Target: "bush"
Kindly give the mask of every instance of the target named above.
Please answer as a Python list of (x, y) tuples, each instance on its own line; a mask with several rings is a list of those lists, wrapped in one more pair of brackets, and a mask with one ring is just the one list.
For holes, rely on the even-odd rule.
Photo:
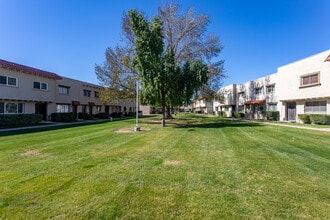
[(41, 122), (43, 116), (38, 114), (2, 114), (4, 115), (0, 115), (0, 126), (11, 126), (26, 125), (30, 125), (37, 124)]
[(298, 118), (305, 124), (310, 124), (311, 123), (310, 116), (309, 114), (298, 114)]
[(312, 124), (327, 125), (329, 125), (330, 123), (330, 115), (316, 114), (310, 114), (309, 117), (310, 115), (310, 120)]
[(95, 114), (94, 117), (100, 119), (108, 119), (109, 118), (109, 114), (103, 113), (97, 113), (99, 114)]
[(244, 118), (245, 114), (242, 112), (234, 112), (233, 116), (236, 118)]
[(264, 119), (272, 121), (278, 121), (279, 119), (279, 115), (280, 115), (279, 111), (261, 111), (261, 115), (262, 115)]
[(51, 116), (51, 121), (56, 122), (71, 122), (76, 120), (75, 114), (73, 113), (52, 113)]
[(110, 117), (116, 118), (117, 117), (122, 117), (122, 113), (120, 112), (114, 112), (110, 114)]
[(266, 111), (266, 116), (267, 120), (276, 121), (280, 120), (279, 119), (280, 114), (279, 111)]
[(219, 117), (226, 117), (227, 115), (225, 111), (219, 111), (217, 112)]
[(87, 113), (79, 112), (78, 115), (78, 119), (87, 120), (89, 120), (93, 119), (93, 115), (91, 115)]

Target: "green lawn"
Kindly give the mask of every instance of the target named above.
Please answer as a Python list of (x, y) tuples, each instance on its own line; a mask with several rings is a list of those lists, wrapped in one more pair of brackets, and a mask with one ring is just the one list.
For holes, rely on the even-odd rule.
[(168, 127), (162, 128), (156, 118), (145, 118), (140, 121), (142, 132), (131, 132), (135, 125), (134, 120), (126, 120), (78, 126), (57, 127), (10, 133), (0, 133), (0, 219), (44, 219), (48, 218), (65, 219), (236, 219), (330, 219), (330, 133), (274, 126), (204, 117), (194, 117), (188, 118), (182, 117), (168, 123)]

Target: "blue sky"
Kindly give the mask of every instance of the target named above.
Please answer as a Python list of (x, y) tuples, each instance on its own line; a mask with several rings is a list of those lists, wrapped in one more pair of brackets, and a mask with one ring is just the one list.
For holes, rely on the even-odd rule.
[[(135, 8), (145, 12), (149, 16), (156, 15), (158, 6), (164, 4), (165, 0), (72, 0), (0, 0), (0, 58), (10, 61), (53, 72), (63, 76), (98, 84), (94, 71), (94, 66), (105, 61), (105, 49), (120, 43), (121, 33), (120, 23), (123, 13)], [(235, 83), (240, 84), (276, 72), (278, 67), (326, 50), (330, 48), (330, 27), (329, 23), (330, 5), (330, 0), (202, 0), (176, 0), (185, 12), (192, 5), (198, 14), (210, 15), (211, 21), (208, 31), (220, 36), (224, 48), (219, 58), (225, 60), (225, 67), (228, 78), (224, 80), (224, 85)]]

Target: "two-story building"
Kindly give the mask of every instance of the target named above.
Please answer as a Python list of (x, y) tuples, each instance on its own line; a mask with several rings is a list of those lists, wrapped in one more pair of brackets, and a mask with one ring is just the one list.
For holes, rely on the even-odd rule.
[(135, 111), (135, 102), (122, 102), (115, 105), (110, 105), (101, 101), (99, 97), (99, 92), (103, 87), (90, 83), (64, 77), (57, 74), (23, 65), (3, 60), (0, 59), (0, 114), (8, 114), (35, 113), (43, 115), (44, 120), (48, 120), (51, 114), (57, 112), (66, 112), (95, 114), (103, 112), (108, 114), (115, 112)]
[(213, 111), (216, 113), (220, 111), (225, 112), (227, 117), (232, 117), (233, 112), (235, 112), (236, 108), (236, 103), (237, 89), (236, 84), (232, 84), (225, 87), (218, 91), (217, 97), (213, 102)]
[(213, 101), (209, 101), (204, 98), (199, 98), (194, 100), (193, 99), (192, 106), (192, 110), (198, 113), (200, 113), (209, 114), (213, 112)]
[[(238, 112), (245, 112), (245, 117), (257, 119), (262, 117), (261, 111), (266, 110), (275, 111), (279, 111), (280, 115), (280, 120), (293, 121), (299, 121), (298, 114), (330, 114), (330, 49), (323, 52), (292, 63), (279, 67), (276, 73), (238, 85), (235, 84), (227, 86), (219, 90), (219, 94), (227, 94), (230, 88), (236, 88), (235, 96), (228, 96), (224, 95), (223, 106), (232, 101), (231, 97), (235, 97), (235, 106), (232, 107)], [(229, 111), (229, 107), (224, 109)], [(219, 105), (214, 108), (220, 108)]]

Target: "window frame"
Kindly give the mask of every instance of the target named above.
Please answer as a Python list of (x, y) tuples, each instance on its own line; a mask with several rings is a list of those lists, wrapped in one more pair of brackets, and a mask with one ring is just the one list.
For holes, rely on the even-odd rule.
[[(16, 77), (8, 76), (4, 75), (0, 75), (0, 77), (4, 77), (6, 82), (4, 83), (0, 83), (0, 85), (14, 87), (18, 87), (18, 78)], [(11, 84), (9, 84), (10, 80), (15, 80), (15, 85)]]
[(59, 113), (67, 113), (71, 112), (70, 105), (71, 104), (58, 104), (60, 103), (56, 104), (56, 112)]
[[(69, 91), (70, 87), (66, 86), (59, 85), (58, 88), (58, 93), (64, 95), (68, 95), (69, 93)], [(62, 89), (66, 89), (66, 93), (62, 91), (64, 90)]]
[[(320, 72), (315, 72), (306, 74), (300, 76), (300, 87), (298, 88), (303, 88), (315, 86), (321, 85), (320, 80)], [(312, 78), (313, 76), (317, 76), (317, 82), (312, 82), (313, 80)], [(309, 77), (308, 81), (310, 82), (306, 83), (305, 84), (305, 79), (308, 77)]]
[(100, 96), (99, 91), (94, 91), (94, 96), (95, 98), (99, 98)]
[[(20, 102), (0, 102), (0, 114), (24, 114), (25, 110), (25, 106), (24, 103)], [(10, 105), (15, 105), (15, 111), (8, 111), (8, 110), (10, 107)]]
[(275, 84), (269, 84), (271, 85), (267, 85), (266, 88), (266, 93), (268, 94), (276, 92), (275, 91)]
[[(310, 102), (305, 102), (304, 109), (304, 113), (307, 114), (326, 114), (327, 112), (327, 101), (308, 101)], [(323, 109), (323, 110), (321, 109), (322, 107)], [(322, 102), (322, 106), (321, 104)], [(316, 110), (317, 108), (317, 112)]]
[(277, 111), (277, 103), (268, 103), (267, 106), (267, 110), (270, 111)]
[(255, 95), (262, 95), (263, 93), (263, 87), (259, 87), (255, 88)]
[(91, 97), (91, 90), (83, 89), (83, 96), (86, 97)]
[[(33, 81), (33, 89), (45, 91), (48, 91), (48, 83), (44, 82), (37, 81)], [(46, 86), (46, 88), (43, 88), (43, 86)], [(39, 86), (35, 86), (38, 84), (39, 84)]]

